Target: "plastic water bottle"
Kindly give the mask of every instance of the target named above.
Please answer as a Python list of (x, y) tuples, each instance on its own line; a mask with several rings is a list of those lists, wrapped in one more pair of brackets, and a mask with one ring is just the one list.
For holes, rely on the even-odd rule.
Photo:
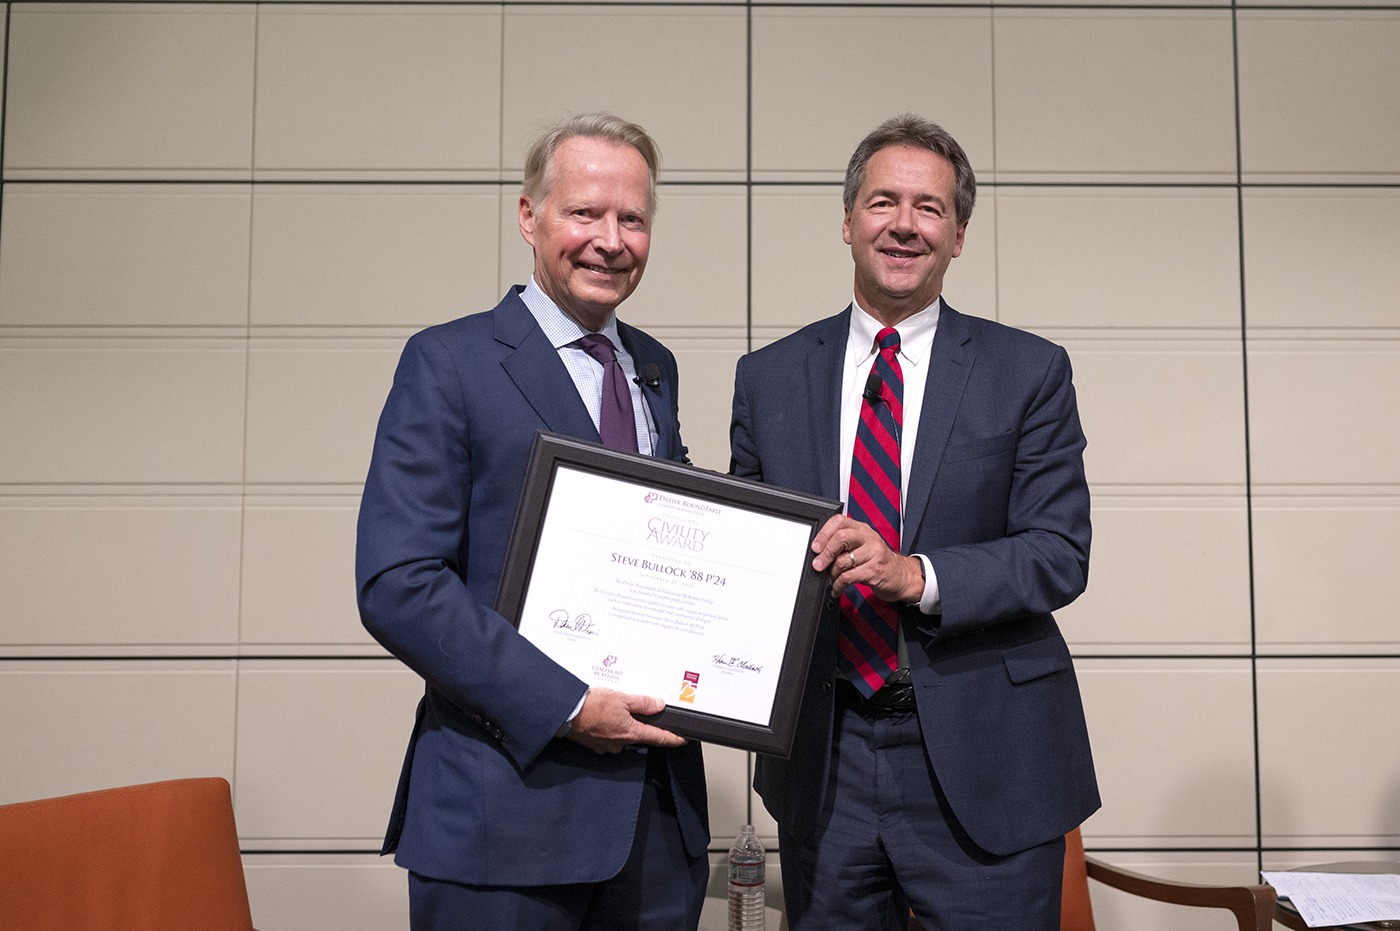
[(762, 844), (755, 835), (754, 825), (744, 825), (729, 852), (728, 895), (728, 931), (765, 931), (765, 877), (766, 855)]

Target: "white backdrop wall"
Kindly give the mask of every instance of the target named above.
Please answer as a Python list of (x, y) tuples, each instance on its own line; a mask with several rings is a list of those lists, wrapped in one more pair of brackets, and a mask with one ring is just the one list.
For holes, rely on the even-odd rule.
[[(1258, 867), (1394, 855), (1400, 847), (1400, 601), (1394, 581), (1400, 535), (1400, 6), (1200, 2), (1185, 4), (559, 4), (8, 3), (6, 10), (0, 217), (0, 803), (194, 774), (231, 780), (257, 924), (262, 930), (406, 928), (404, 877), (376, 852), (421, 684), (361, 631), (353, 602), (353, 527), (375, 422), (403, 341), (417, 328), (489, 307), (531, 267), (514, 219), (524, 144), (541, 120), (602, 107), (643, 123), (660, 141), (666, 162), (651, 267), (622, 316), (660, 336), (679, 356), (683, 432), (699, 465), (724, 470), (733, 365), (740, 354), (844, 306), (852, 268), (840, 235), (840, 177), (851, 148), (877, 121), (906, 108), (940, 121), (964, 143), (981, 180), (980, 200), (946, 290), (954, 307), (1043, 333), (1071, 350), (1086, 431), (1096, 533), (1089, 592), (1060, 616), (1078, 660), (1105, 804), (1084, 827), (1089, 849), (1143, 871), (1202, 880), (1249, 881)], [(745, 754), (708, 747), (715, 856), (750, 818), (771, 841), (775, 828), (748, 790)], [(1095, 892), (1102, 926), (1169, 930), (1232, 925)]]

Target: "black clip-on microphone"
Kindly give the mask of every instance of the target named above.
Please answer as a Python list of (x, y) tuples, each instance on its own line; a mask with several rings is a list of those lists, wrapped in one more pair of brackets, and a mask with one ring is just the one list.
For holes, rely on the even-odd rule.
[(882, 393), (883, 385), (883, 381), (879, 373), (872, 369), (866, 383), (863, 395), (864, 399), (873, 407), (883, 400)]
[(634, 383), (654, 389), (658, 388), (661, 382), (661, 376), (659, 367), (654, 363), (647, 363), (643, 369), (641, 375), (636, 376), (632, 379)]
[[(872, 369), (863, 392), (863, 397), (870, 405), (873, 411), (878, 404), (885, 403), (889, 406), (883, 397), (883, 390), (884, 382), (879, 373)], [(902, 443), (902, 430), (899, 424), (894, 424), (894, 438), (896, 443)]]

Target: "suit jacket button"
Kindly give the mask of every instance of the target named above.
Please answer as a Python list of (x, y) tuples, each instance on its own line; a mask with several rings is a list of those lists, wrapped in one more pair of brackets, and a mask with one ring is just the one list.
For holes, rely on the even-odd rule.
[(483, 720), (480, 714), (474, 712), (471, 716), (472, 721), (478, 725), (482, 724)]
[(823, 695), (829, 695), (832, 693), (834, 686), (832, 681), (829, 680), (822, 683), (821, 690)]

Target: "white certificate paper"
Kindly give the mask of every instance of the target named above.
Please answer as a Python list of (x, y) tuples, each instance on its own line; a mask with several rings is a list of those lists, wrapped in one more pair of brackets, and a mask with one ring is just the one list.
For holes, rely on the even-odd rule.
[(543, 522), (518, 630), (553, 659), (593, 686), (660, 697), (673, 706), (766, 726), (770, 720), (794, 602), (808, 559), (809, 525), (560, 465), (555, 474), (548, 512)]

